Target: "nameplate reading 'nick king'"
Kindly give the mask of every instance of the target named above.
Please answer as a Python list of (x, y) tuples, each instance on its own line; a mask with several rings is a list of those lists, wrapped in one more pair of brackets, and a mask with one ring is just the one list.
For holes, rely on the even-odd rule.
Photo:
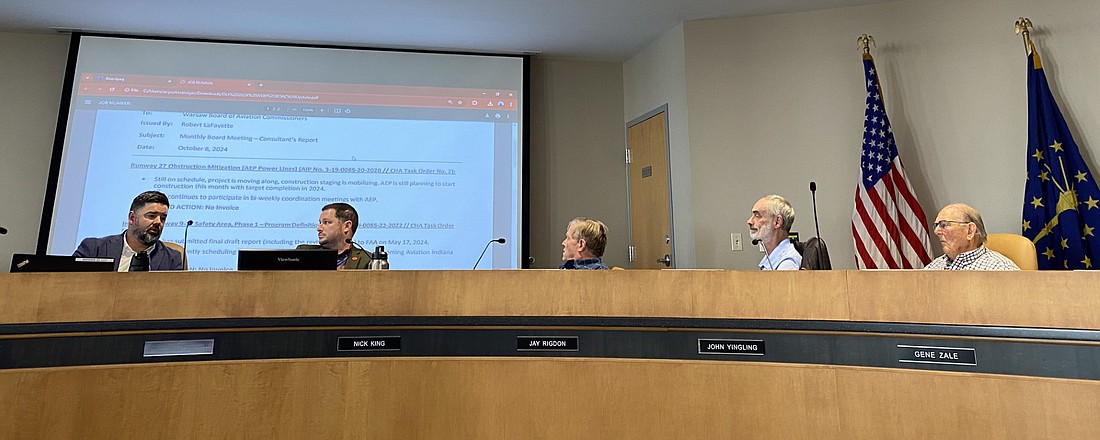
[(976, 352), (974, 348), (903, 345), (897, 345), (899, 362), (906, 363), (938, 364), (953, 365), (976, 366)]
[(401, 350), (401, 336), (356, 336), (352, 337), (338, 337), (338, 351), (397, 351)]
[(698, 339), (698, 354), (705, 354), (738, 355), (761, 356), (765, 355), (765, 345), (763, 340), (731, 339)]
[(579, 351), (579, 336), (517, 336), (517, 351)]

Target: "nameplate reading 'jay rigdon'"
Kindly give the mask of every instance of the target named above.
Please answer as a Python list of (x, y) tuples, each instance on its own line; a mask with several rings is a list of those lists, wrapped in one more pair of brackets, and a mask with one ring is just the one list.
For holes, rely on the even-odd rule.
[(365, 336), (361, 337), (338, 337), (338, 351), (397, 351), (401, 350), (401, 336)]
[(579, 351), (579, 336), (555, 336), (551, 337), (537, 336), (517, 336), (517, 351)]
[(974, 348), (947, 347), (927, 346), (903, 345), (897, 345), (898, 351), (899, 362), (908, 363), (938, 364), (976, 366), (976, 353)]
[(763, 356), (765, 353), (765, 345), (763, 340), (727, 339), (698, 339), (698, 354), (707, 354), (738, 355)]

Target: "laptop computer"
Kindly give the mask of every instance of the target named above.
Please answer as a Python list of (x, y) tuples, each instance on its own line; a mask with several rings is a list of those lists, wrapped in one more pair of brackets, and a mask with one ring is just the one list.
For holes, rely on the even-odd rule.
[(96, 258), (56, 255), (17, 254), (13, 254), (10, 272), (14, 273), (25, 272), (111, 272), (115, 270), (114, 266), (115, 260), (111, 258)]
[(337, 252), (333, 249), (239, 249), (238, 254), (238, 270), (336, 270)]

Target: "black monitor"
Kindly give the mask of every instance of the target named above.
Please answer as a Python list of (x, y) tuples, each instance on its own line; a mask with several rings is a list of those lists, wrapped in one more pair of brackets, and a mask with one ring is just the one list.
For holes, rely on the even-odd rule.
[(10, 272), (14, 273), (23, 272), (111, 272), (115, 270), (115, 260), (111, 258), (96, 258), (56, 255), (13, 254)]
[(239, 249), (238, 254), (238, 270), (335, 270), (337, 262), (337, 252), (333, 249)]

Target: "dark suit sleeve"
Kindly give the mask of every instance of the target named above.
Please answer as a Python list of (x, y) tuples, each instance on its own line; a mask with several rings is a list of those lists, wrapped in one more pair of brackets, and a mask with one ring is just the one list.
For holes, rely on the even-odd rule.
[(166, 247), (170, 261), (169, 270), (184, 270), (184, 266), (182, 257), (181, 253), (173, 249)]
[(80, 257), (86, 257), (90, 258), (95, 257), (103, 257), (97, 253), (97, 240), (93, 238), (84, 238), (81, 242), (76, 250), (73, 254), (73, 256)]
[(114, 269), (117, 270), (121, 257), (123, 236), (119, 235), (98, 238), (92, 237), (83, 239), (72, 256), (91, 258), (110, 258), (114, 260)]
[(156, 254), (152, 258), (150, 269), (155, 271), (178, 270), (184, 270), (183, 262), (181, 253), (163, 244), (163, 242), (157, 242)]

